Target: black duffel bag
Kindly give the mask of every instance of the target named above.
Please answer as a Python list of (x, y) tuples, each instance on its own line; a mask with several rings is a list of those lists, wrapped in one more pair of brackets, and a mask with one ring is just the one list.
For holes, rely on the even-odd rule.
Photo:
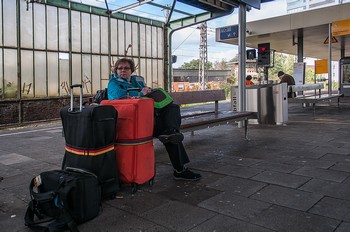
[(68, 229), (71, 231), (78, 231), (77, 225), (92, 219), (98, 215), (101, 205), (101, 187), (96, 175), (90, 172), (81, 169), (73, 168), (68, 168), (65, 170), (59, 170), (47, 171), (32, 179), (29, 187), (31, 199), (25, 215), (25, 225), (34, 231), (55, 231), (63, 229)]

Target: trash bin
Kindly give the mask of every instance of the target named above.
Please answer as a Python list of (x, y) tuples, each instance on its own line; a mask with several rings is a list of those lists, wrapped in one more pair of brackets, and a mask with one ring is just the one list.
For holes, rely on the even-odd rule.
[[(246, 87), (246, 110), (248, 111), (257, 112), (258, 119), (249, 119), (249, 123), (268, 124), (275, 124), (279, 125), (284, 124), (288, 121), (288, 110), (287, 87), (287, 83), (282, 83), (280, 84), (271, 84), (255, 85)], [(238, 110), (239, 100), (238, 86), (233, 86), (231, 89), (231, 110), (236, 111)]]

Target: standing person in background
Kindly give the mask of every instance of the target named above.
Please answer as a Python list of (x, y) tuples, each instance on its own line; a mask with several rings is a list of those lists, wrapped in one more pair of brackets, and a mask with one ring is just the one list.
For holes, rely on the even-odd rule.
[(249, 86), (254, 85), (253, 81), (252, 80), (252, 76), (251, 75), (247, 75), (246, 80), (246, 86)]
[[(288, 87), (290, 85), (295, 85), (295, 81), (294, 79), (291, 75), (287, 74), (286, 75), (283, 71), (279, 71), (278, 74), (278, 78), (280, 79), (280, 83), (287, 83)], [(293, 98), (295, 95), (296, 94), (292, 92), (288, 92), (288, 98)]]
[[(174, 180), (183, 180), (196, 181), (201, 179), (201, 175), (193, 172), (186, 167), (185, 164), (189, 163), (189, 159), (182, 142), (184, 138), (183, 134), (180, 132), (181, 118), (179, 105), (171, 103), (163, 108), (155, 110), (154, 132), (153, 136), (159, 139), (164, 145), (168, 153), (171, 162), (174, 169), (173, 176)], [(137, 80), (135, 75), (131, 75), (135, 70), (135, 62), (131, 59), (123, 58), (118, 60), (115, 65), (115, 72), (110, 76), (110, 80), (108, 84), (108, 99), (111, 100), (115, 99), (126, 98), (127, 94), (127, 89), (132, 88), (137, 88), (142, 89), (140, 93), (141, 97), (151, 92), (151, 88), (145, 86), (144, 82)], [(130, 96), (138, 96), (138, 91), (129, 91)]]

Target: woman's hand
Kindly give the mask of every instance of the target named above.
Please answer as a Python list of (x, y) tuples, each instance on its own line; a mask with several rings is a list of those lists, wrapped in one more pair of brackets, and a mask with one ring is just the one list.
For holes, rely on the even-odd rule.
[(141, 91), (143, 95), (145, 95), (151, 92), (152, 91), (150, 87), (144, 87), (144, 89), (143, 87)]

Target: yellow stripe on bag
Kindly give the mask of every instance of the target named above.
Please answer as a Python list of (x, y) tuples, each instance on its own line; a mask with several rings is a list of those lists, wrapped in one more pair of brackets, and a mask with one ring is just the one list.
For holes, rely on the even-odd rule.
[(65, 150), (69, 152), (77, 155), (92, 156), (97, 156), (113, 150), (114, 150), (114, 145), (110, 145), (106, 147), (100, 149), (92, 150), (78, 149), (70, 147), (67, 144), (65, 147)]

